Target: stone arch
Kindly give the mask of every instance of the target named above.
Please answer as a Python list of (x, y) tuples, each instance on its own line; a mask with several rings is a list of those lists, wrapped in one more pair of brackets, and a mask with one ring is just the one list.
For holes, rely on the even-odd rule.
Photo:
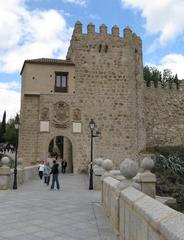
[[(70, 141), (72, 148), (72, 171), (69, 172), (72, 173), (74, 172), (74, 170), (76, 163), (76, 145), (74, 140), (71, 134), (67, 133), (63, 131), (59, 131), (56, 133), (51, 133), (45, 142), (45, 154), (47, 157), (48, 153), (48, 147), (50, 143), (55, 137), (60, 136), (64, 137), (64, 139), (68, 139)], [(69, 168), (67, 169), (70, 169), (70, 164), (69, 162)], [(66, 158), (65, 160), (67, 160)]]

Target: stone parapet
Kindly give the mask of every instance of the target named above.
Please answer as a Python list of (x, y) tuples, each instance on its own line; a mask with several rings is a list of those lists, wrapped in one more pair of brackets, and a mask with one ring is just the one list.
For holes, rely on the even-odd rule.
[(10, 173), (10, 167), (8, 166), (9, 162), (9, 158), (5, 156), (5, 158), (4, 156), (1, 160), (0, 175), (0, 190), (5, 190), (9, 189), (9, 185)]
[(151, 173), (152, 168), (154, 167), (154, 163), (151, 157), (146, 157), (142, 160), (141, 167), (141, 168), (143, 172), (138, 173), (138, 175), (136, 177), (135, 181), (139, 183), (141, 187), (141, 191), (153, 198), (157, 197), (156, 196), (156, 178), (155, 174)]
[(4, 167), (0, 167), (0, 190), (5, 190), (9, 189), (9, 182), (10, 172), (10, 168), (6, 166), (2, 166)]
[(184, 240), (184, 215), (168, 207), (156, 200), (150, 197), (144, 193), (132, 187), (128, 187), (121, 191), (116, 187), (119, 182), (111, 177), (108, 177), (103, 180), (103, 185), (102, 192), (103, 199), (102, 204), (115, 232), (119, 237), (120, 240)]
[[(37, 179), (38, 177), (38, 167), (36, 166), (30, 166), (26, 167), (18, 167), (17, 170), (17, 185), (19, 186), (30, 180)], [(0, 190), (2, 190), (13, 189), (14, 175), (14, 169), (10, 169), (9, 167), (5, 166), (1, 167), (0, 168)]]

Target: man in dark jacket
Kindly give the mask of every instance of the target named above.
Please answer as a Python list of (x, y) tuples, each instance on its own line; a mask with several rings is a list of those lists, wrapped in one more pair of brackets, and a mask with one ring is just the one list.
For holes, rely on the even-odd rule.
[(56, 163), (56, 160), (53, 160), (53, 164), (50, 174), (52, 174), (52, 179), (51, 190), (54, 189), (55, 181), (56, 183), (57, 188), (59, 191), (60, 187), (58, 177), (58, 172), (59, 174), (58, 167), (58, 163)]
[(65, 173), (66, 172), (67, 162), (67, 161), (63, 159), (61, 163), (62, 169), (62, 173)]

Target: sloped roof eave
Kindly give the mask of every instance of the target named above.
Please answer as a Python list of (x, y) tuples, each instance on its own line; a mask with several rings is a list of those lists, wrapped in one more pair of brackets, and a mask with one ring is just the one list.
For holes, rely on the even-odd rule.
[(35, 59), (25, 60), (22, 67), (20, 74), (21, 75), (22, 75), (24, 68), (26, 64), (27, 63), (32, 64), (36, 64), (51, 65), (72, 65), (70, 66), (74, 65), (72, 66), (76, 65), (70, 60), (64, 60), (56, 59), (42, 58), (38, 58), (40, 59)]

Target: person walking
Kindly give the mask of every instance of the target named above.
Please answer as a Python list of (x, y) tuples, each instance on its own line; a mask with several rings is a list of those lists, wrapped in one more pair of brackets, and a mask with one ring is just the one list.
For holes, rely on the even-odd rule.
[(50, 167), (48, 162), (44, 164), (44, 172), (43, 170), (44, 178), (44, 183), (46, 183), (48, 187), (50, 180)]
[(44, 161), (41, 161), (41, 162), (38, 167), (39, 172), (39, 176), (42, 181), (43, 176), (44, 166)]
[(65, 173), (66, 172), (67, 162), (67, 161), (63, 159), (61, 163), (62, 171), (62, 173)]
[(53, 160), (53, 166), (52, 166), (50, 174), (52, 174), (52, 179), (51, 190), (55, 189), (54, 188), (56, 182), (56, 186), (59, 191), (60, 187), (60, 186), (58, 178), (58, 172), (59, 174), (58, 166), (59, 166), (57, 162), (56, 164), (56, 160)]

